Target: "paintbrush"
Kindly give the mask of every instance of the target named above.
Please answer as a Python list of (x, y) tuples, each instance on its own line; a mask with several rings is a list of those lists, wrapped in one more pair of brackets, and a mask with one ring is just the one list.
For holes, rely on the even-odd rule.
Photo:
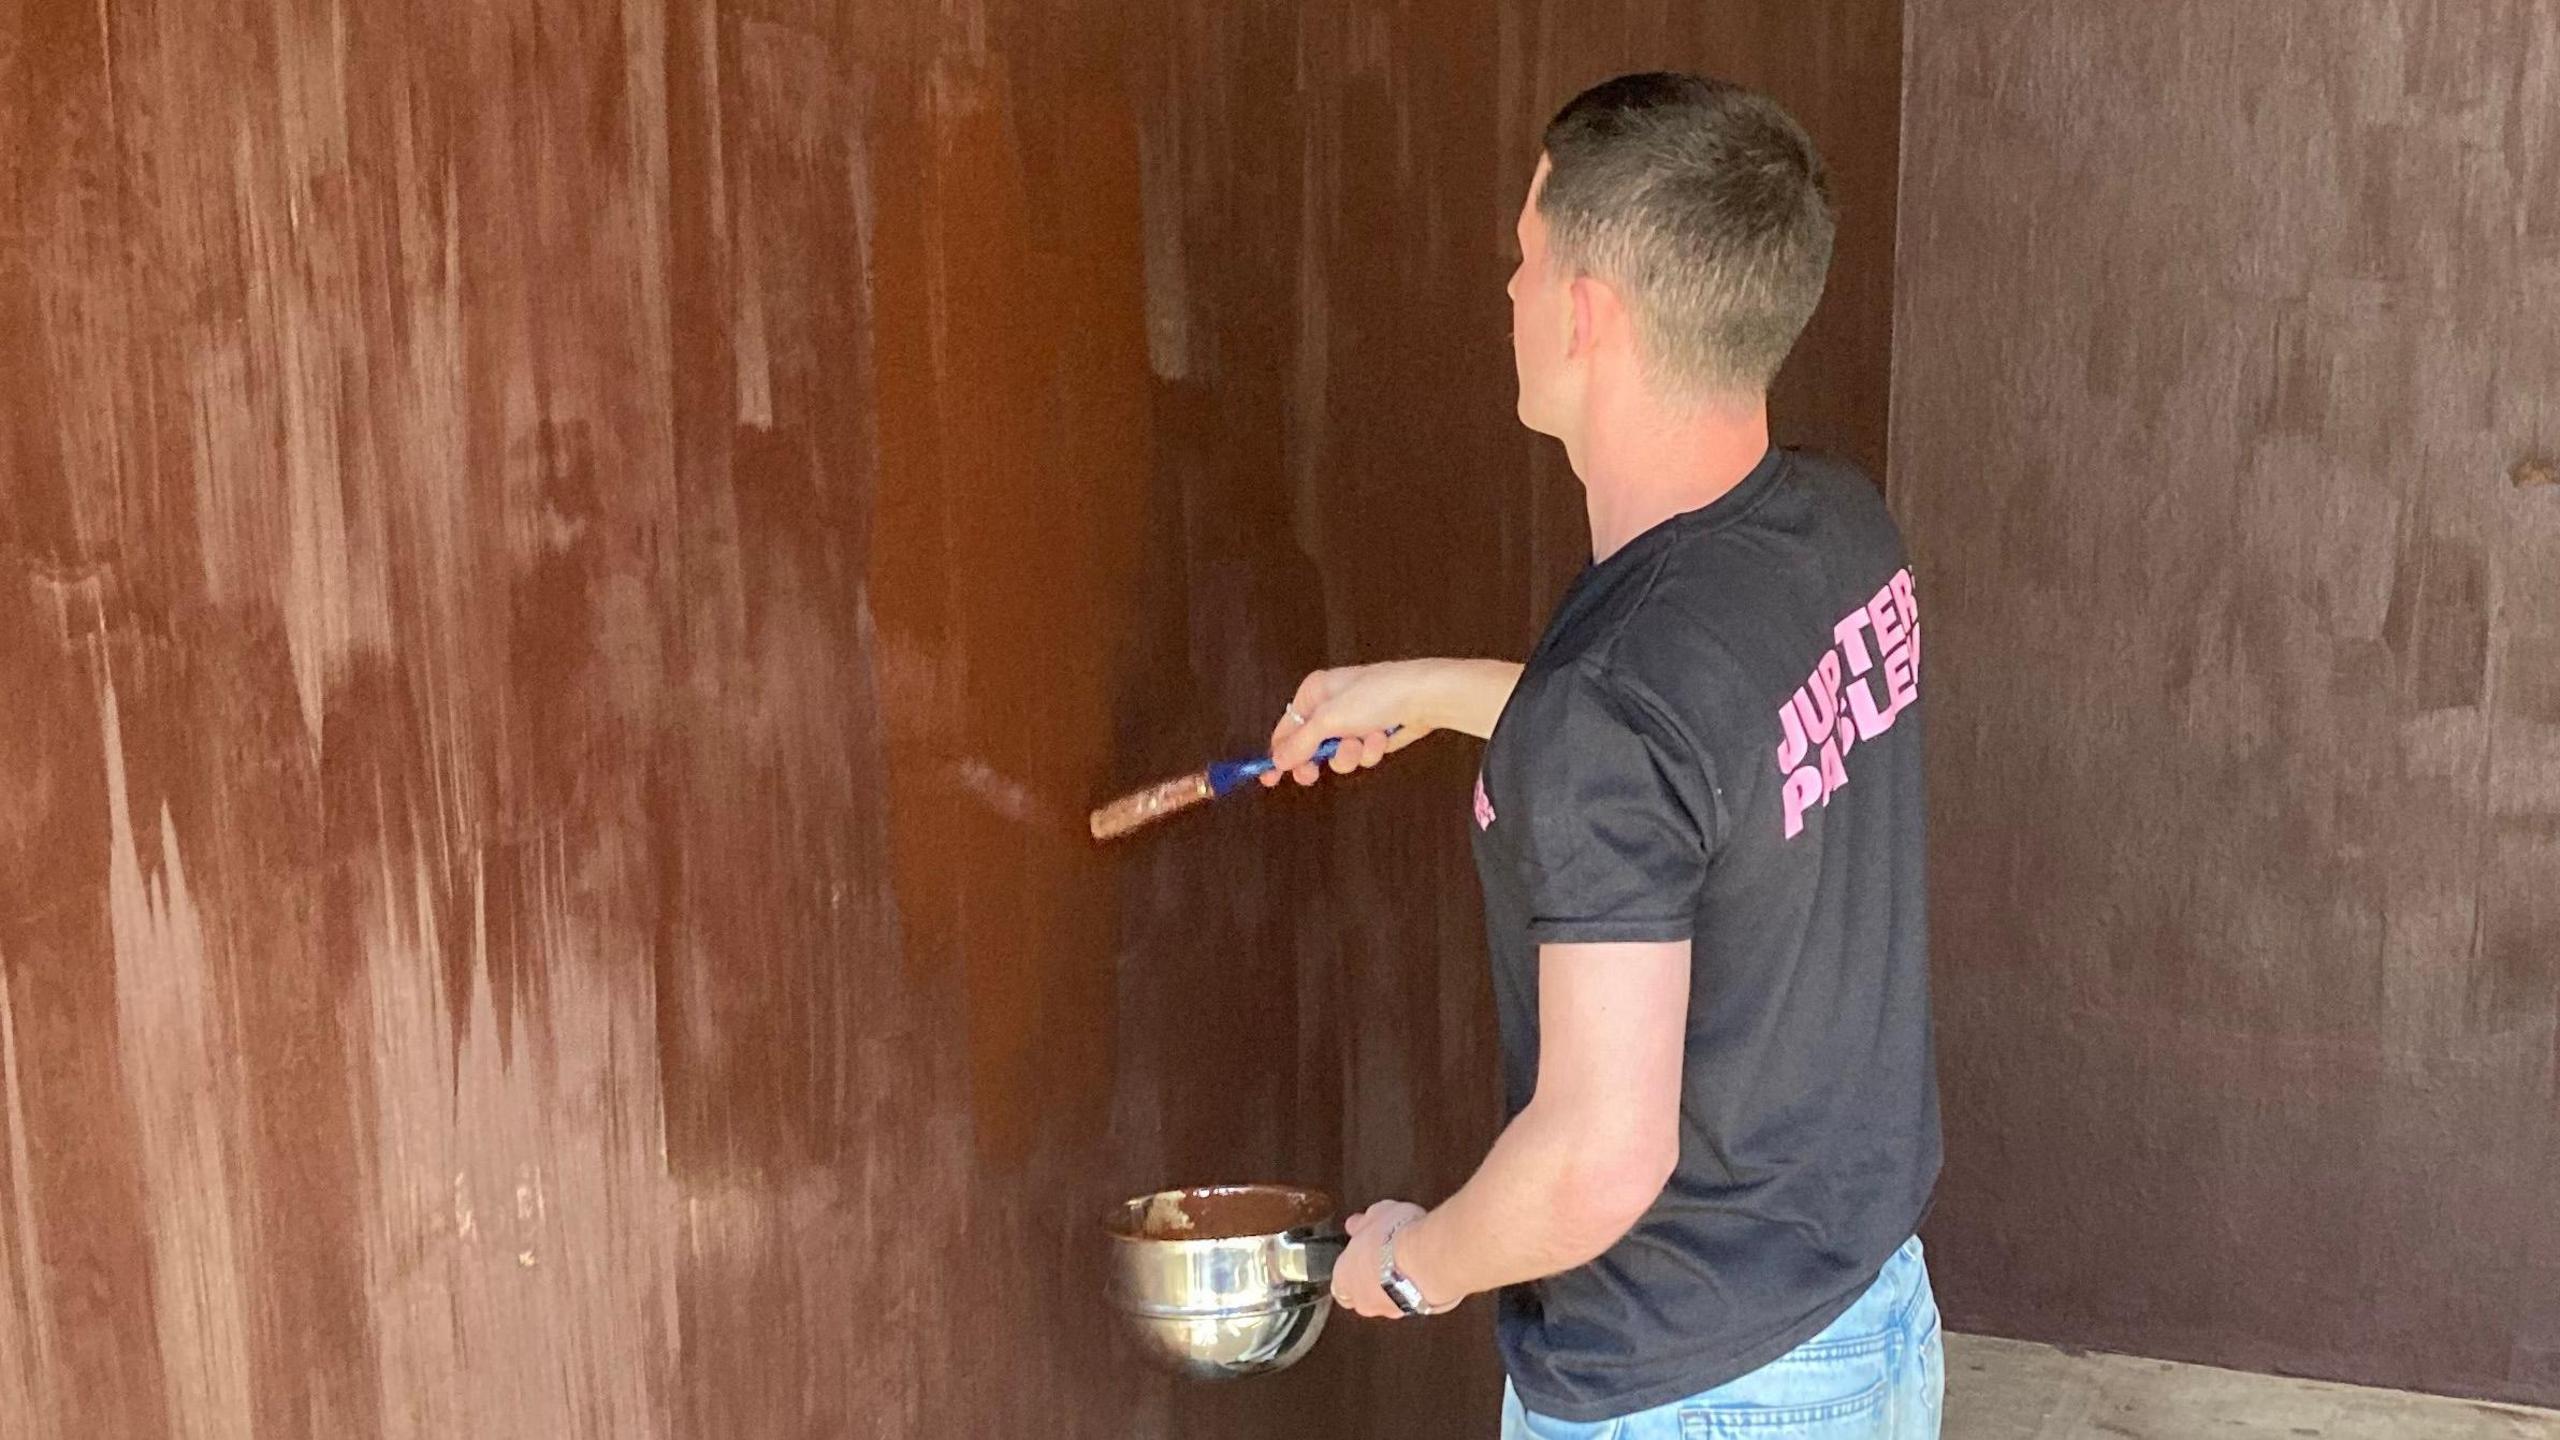
[[(1274, 770), (1274, 762), (1267, 756), (1253, 759), (1215, 762), (1200, 770), (1133, 791), (1090, 812), (1091, 835), (1098, 841), (1113, 840), (1194, 805), (1221, 798), (1252, 785), (1257, 778)], [(1308, 763), (1321, 764), (1335, 756), (1342, 741), (1331, 737), (1320, 744)]]

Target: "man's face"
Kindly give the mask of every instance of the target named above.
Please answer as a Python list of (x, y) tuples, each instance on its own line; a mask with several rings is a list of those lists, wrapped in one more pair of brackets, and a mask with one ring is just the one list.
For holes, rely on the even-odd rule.
[(1522, 423), (1533, 431), (1558, 437), (1576, 408), (1581, 375), (1574, 356), (1574, 305), (1571, 279), (1557, 275), (1547, 253), (1548, 226), (1538, 209), (1538, 200), (1550, 170), (1550, 162), (1542, 156), (1515, 226), (1521, 260), (1506, 288), (1512, 303), (1512, 338), (1519, 389), (1518, 414)]

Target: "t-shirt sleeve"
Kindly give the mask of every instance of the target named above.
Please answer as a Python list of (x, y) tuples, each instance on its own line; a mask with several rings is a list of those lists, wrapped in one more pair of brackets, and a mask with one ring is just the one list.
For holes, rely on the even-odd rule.
[(1698, 802), (1713, 789), (1706, 762), (1651, 700), (1578, 666), (1547, 679), (1526, 718), (1534, 726), (1520, 785), (1524, 793), (1531, 938), (1536, 943), (1671, 941), (1691, 939), (1711, 848), (1712, 812)]

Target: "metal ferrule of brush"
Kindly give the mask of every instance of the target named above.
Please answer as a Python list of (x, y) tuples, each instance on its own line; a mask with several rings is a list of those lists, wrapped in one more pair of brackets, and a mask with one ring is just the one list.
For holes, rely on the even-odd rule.
[(1130, 793), (1093, 812), (1089, 821), (1091, 833), (1099, 841), (1124, 835), (1166, 815), (1212, 799), (1225, 792), (1214, 788), (1212, 772), (1206, 770), (1185, 775)]
[[(1234, 793), (1277, 768), (1267, 756), (1249, 760), (1217, 762), (1200, 771), (1171, 779), (1124, 796), (1092, 812), (1088, 823), (1096, 840), (1109, 840), (1127, 834), (1171, 813)], [(1320, 744), (1307, 763), (1321, 764), (1331, 760), (1340, 750), (1341, 740), (1331, 737)], [(1401, 727), (1388, 730), (1391, 736)]]

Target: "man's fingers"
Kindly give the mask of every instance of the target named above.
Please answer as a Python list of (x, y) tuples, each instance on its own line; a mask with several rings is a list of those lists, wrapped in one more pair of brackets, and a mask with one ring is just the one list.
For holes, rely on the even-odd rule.
[(1267, 753), (1274, 759), (1276, 768), (1282, 770), (1292, 768), (1302, 758), (1292, 752), (1305, 728), (1299, 716), (1304, 712), (1283, 714), (1275, 724), (1269, 740)]
[(1276, 769), (1293, 770), (1312, 762), (1313, 754), (1325, 737), (1315, 723), (1301, 724), (1284, 718), (1281, 728), (1275, 732), (1271, 753)]
[(1331, 693), (1332, 686), (1327, 672), (1318, 671), (1303, 680), (1289, 705), (1274, 726), (1269, 751), (1277, 770), (1292, 771), (1310, 762), (1315, 750), (1328, 735), (1321, 722), (1324, 703)]
[(1334, 690), (1333, 671), (1319, 670), (1310, 673), (1303, 678), (1293, 695), (1291, 706), (1302, 716), (1312, 716), (1331, 696)]
[[(1269, 746), (1274, 771), (1263, 778), (1266, 785), (1276, 785), (1283, 774), (1306, 786), (1319, 782), (1326, 767), (1341, 776), (1374, 766), (1405, 743), (1378, 725), (1374, 715), (1333, 715), (1337, 701), (1348, 701), (1344, 680), (1353, 671), (1316, 671), (1303, 679), (1285, 712), (1274, 725)], [(1315, 760), (1316, 753), (1328, 739), (1340, 741), (1334, 754), (1324, 761)]]

